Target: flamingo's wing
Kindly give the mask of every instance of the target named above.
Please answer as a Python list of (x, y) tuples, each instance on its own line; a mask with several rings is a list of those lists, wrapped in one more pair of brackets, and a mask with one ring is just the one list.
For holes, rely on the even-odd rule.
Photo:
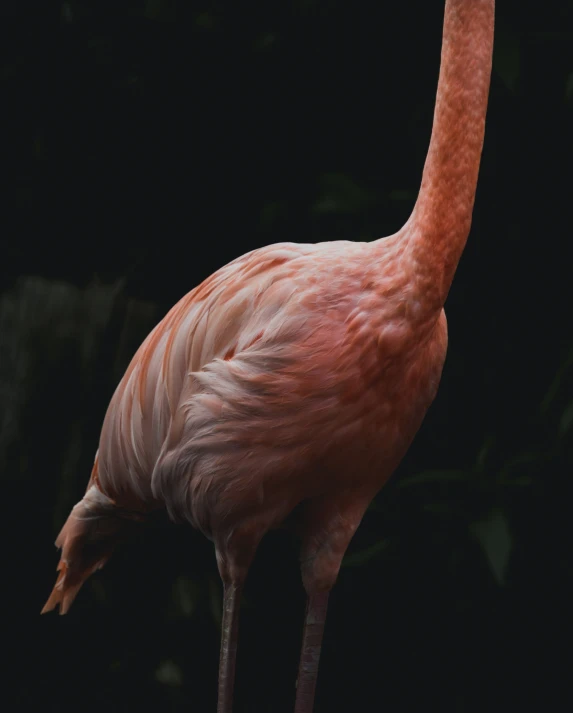
[[(200, 372), (216, 359), (230, 360), (263, 337), (270, 338), (285, 328), (285, 316), (289, 302), (296, 292), (296, 283), (291, 278), (300, 273), (296, 266), (297, 260), (315, 252), (316, 246), (285, 243), (255, 250), (226, 265), (181, 299), (147, 337), (133, 358), (112, 399), (103, 426), (98, 457), (99, 463), (99, 485), (103, 492), (121, 502), (123, 506), (152, 502), (151, 474), (164, 445), (182, 397), (184, 384), (189, 381), (188, 374)], [(296, 319), (296, 309), (288, 312)]]

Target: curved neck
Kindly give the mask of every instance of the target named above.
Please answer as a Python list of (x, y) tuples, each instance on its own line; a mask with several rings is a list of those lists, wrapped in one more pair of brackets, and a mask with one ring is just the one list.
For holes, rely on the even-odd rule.
[(483, 141), (492, 62), (495, 0), (446, 0), (440, 71), (431, 140), (424, 168), (420, 192), (412, 214), (404, 229), (409, 241), (408, 252), (418, 273), (441, 307), (446, 299), (457, 265), (465, 245), (470, 228)]

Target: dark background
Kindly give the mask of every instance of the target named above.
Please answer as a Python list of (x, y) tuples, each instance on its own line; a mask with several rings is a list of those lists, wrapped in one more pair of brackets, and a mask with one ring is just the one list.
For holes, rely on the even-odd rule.
[[(406, 220), (415, 200), (429, 138), (438, 70), (443, 2), (318, 0), (187, 2), (183, 0), (41, 2), (21, 0), (0, 16), (2, 229), (0, 313), (0, 389), (4, 615), (1, 675), (5, 710), (80, 711), (215, 711), (221, 594), (212, 545), (193, 530), (157, 521), (87, 583), (67, 617), (38, 616), (56, 577), (54, 540), (69, 510), (85, 491), (107, 402), (138, 344), (175, 301), (218, 267), (251, 248), (276, 241), (369, 240), (395, 231)], [(487, 131), (472, 231), (447, 303), (450, 345), (440, 393), (398, 474), (377, 498), (355, 538), (331, 599), (315, 711), (466, 712), (572, 709), (573, 569), (570, 513), (573, 443), (573, 299), (571, 252), (571, 204), (573, 193), (573, 0), (500, 1)], [(264, 541), (248, 581), (242, 613), (236, 697), (236, 713), (280, 713), (292, 710), (304, 604), (295, 540), (280, 532)]]

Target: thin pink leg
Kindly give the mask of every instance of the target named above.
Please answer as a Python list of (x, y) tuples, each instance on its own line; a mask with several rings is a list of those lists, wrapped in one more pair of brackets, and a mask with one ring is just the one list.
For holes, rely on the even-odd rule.
[(232, 713), (236, 657), (238, 638), (239, 609), (242, 586), (237, 584), (226, 584), (224, 590), (222, 629), (219, 669), (218, 700), (217, 713)]
[(310, 595), (307, 601), (307, 605), (297, 686), (295, 709), (295, 713), (312, 713), (321, 648), (327, 610), (329, 591), (326, 591)]

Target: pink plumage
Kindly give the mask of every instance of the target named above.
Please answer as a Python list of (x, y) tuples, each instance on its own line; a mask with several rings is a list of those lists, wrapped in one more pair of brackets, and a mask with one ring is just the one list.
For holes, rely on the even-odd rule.
[(309, 597), (296, 706), (297, 713), (311, 713), (328, 596), (348, 544), (367, 507), (403, 457), (437, 391), (447, 348), (447, 332), (443, 305), (469, 231), (483, 137), (491, 61), (494, 0), (447, 0), (441, 70), (432, 136), (418, 200), (408, 223), (395, 235), (370, 243), (337, 242), (308, 245), (286, 243), (255, 250), (222, 268), (177, 303), (141, 345), (110, 402), (86, 496), (74, 508), (56, 543), (62, 550), (59, 579), (43, 611), (59, 606), (65, 613), (84, 580), (105, 563), (119, 539), (153, 510), (165, 507), (173, 519), (188, 521), (214, 541), (225, 593), (218, 713), (231, 713), (239, 595), (258, 542), (268, 530), (282, 524), (295, 507), (299, 507), (303, 582)]

